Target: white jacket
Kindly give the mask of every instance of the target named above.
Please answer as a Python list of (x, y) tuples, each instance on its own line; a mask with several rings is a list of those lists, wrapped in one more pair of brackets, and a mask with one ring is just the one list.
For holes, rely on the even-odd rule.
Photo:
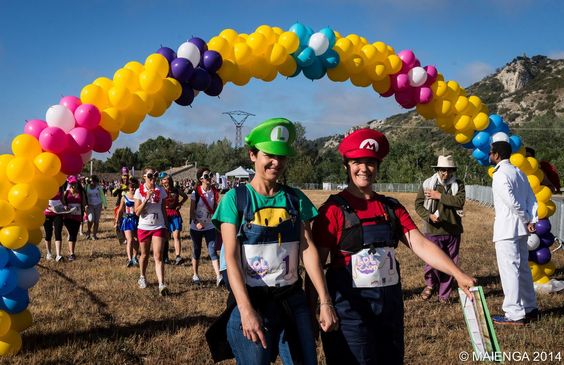
[(537, 223), (537, 202), (528, 180), (525, 174), (513, 165), (507, 159), (499, 162), (495, 168), (493, 176), (492, 188), (494, 201), (495, 215), (495, 219), (493, 233), (493, 241), (507, 240), (522, 236), (528, 236), (527, 223)]

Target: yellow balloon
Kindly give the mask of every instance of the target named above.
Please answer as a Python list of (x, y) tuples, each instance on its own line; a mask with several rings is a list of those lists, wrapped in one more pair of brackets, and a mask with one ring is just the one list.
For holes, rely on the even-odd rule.
[(473, 127), (472, 122), (472, 121), (469, 116), (462, 114), (455, 118), (454, 126), (457, 131), (463, 132), (467, 131)]
[(28, 232), (29, 237), (28, 239), (28, 243), (33, 243), (31, 244), (37, 245), (42, 242), (43, 238), (43, 234), (41, 229), (39, 228), (35, 229), (29, 229)]
[(438, 100), (435, 104), (435, 111), (437, 115), (437, 117), (445, 117), (450, 115), (453, 111), (452, 102), (446, 99), (442, 99), (444, 100)]
[[(542, 182), (544, 179), (544, 172), (540, 169), (538, 169), (534, 174), (539, 180), (540, 181)], [(524, 152), (523, 153), (524, 155)]]
[(58, 156), (50, 152), (44, 152), (39, 154), (34, 158), (33, 162), (38, 171), (47, 176), (55, 176), (60, 170), (61, 166), (61, 162)]
[(468, 98), (464, 96), (460, 95), (456, 100), (454, 107), (457, 113), (462, 114), (468, 105)]
[(455, 140), (459, 143), (461, 144), (465, 144), (471, 141), (473, 136), (472, 134), (469, 134), (461, 132), (457, 132), (456, 134), (455, 132)]
[(0, 337), (0, 356), (11, 356), (16, 354), (20, 351), (22, 344), (22, 340), (20, 334), (14, 331), (10, 330), (4, 336)]
[(14, 183), (28, 183), (34, 178), (35, 174), (35, 168), (32, 159), (25, 157), (15, 157), (7, 164), (6, 169), (6, 175), (9, 180)]
[(11, 225), (0, 229), (0, 243), (5, 247), (14, 250), (16, 250), (22, 247), (27, 243), (29, 235), (27, 229), (24, 227), (15, 225)]
[(38, 195), (34, 188), (31, 184), (25, 183), (19, 183), (10, 188), (8, 195), (8, 200), (14, 208), (24, 210), (29, 209), (34, 206), (38, 199)]
[(551, 198), (552, 197), (552, 193), (549, 187), (545, 186), (541, 186), (540, 190), (535, 195), (537, 199), (537, 202), (542, 202), (546, 204)]
[(450, 80), (447, 83), (447, 89), (445, 97), (453, 102), (456, 102), (460, 94), (461, 90), (460, 86), (459, 85), (456, 81)]
[(99, 125), (105, 130), (111, 133), (119, 130), (124, 123), (124, 119), (121, 111), (114, 107), (104, 109), (101, 113), (101, 120)]
[(544, 275), (542, 277), (535, 281), (534, 282), (538, 284), (545, 284), (549, 282), (550, 280), (550, 278), (548, 276)]
[(124, 86), (115, 85), (115, 86), (111, 88), (108, 92), (108, 97), (112, 105), (119, 110), (123, 110), (127, 108), (131, 102), (131, 96), (132, 94), (130, 90)]
[(278, 66), (284, 63), (286, 59), (286, 58), (290, 57), (288, 52), (282, 45), (274, 43), (276, 44), (273, 44), (272, 49), (270, 52), (269, 60), (270, 64), (275, 65), (273, 66)]
[(351, 82), (354, 86), (361, 87), (367, 87), (371, 85), (372, 84), (372, 80), (363, 73), (359, 73), (351, 76)]
[(126, 68), (122, 68), (117, 70), (114, 74), (113, 80), (115, 86), (124, 87), (128, 89), (129, 91), (133, 92), (139, 89), (140, 87), (138, 79), (138, 75), (133, 70)]
[(39, 199), (45, 199), (50, 200), (58, 191), (59, 185), (55, 177), (38, 174), (34, 178), (30, 184), (34, 187), (34, 189), (37, 193)]
[(232, 29), (224, 29), (224, 30), (220, 32), (219, 36), (225, 39), (230, 43), (232, 44), (235, 43), (236, 38), (237, 40), (238, 35), (236, 31)]
[(276, 67), (270, 67), (267, 74), (263, 77), (260, 79), (266, 82), (270, 82), (274, 80), (277, 76), (278, 75), (278, 71)]
[(352, 57), (354, 50), (354, 46), (352, 42), (347, 38), (341, 38), (336, 41), (334, 48), (334, 50), (338, 53), (340, 58), (340, 62), (344, 62), (348, 60)]
[(6, 312), (2, 310), (0, 310), (0, 337), (4, 336), (7, 334), (10, 329), (12, 325), (12, 321), (10, 315)]
[(495, 168), (494, 166), (490, 166), (489, 168), (488, 166), (488, 174), (492, 179), (493, 177), (493, 175)]
[(556, 207), (555, 203), (551, 200), (550, 200), (545, 203), (547, 211), (547, 217), (549, 217), (553, 215), (556, 211)]
[(4, 200), (0, 200), (0, 226), (5, 226), (12, 222), (12, 221), (15, 217), (15, 213), (14, 209), (11, 204)]
[(83, 104), (92, 104), (96, 106), (100, 110), (105, 109), (109, 104), (109, 100), (107, 95), (107, 91), (105, 91), (102, 87), (93, 84), (89, 84), (82, 89), (80, 94), (80, 98)]
[(533, 157), (527, 157), (527, 161), (528, 161), (531, 167), (531, 170), (533, 174), (539, 169), (539, 164), (537, 160)]
[(59, 173), (55, 175), (55, 179), (56, 179), (60, 187), (62, 185), (66, 182), (67, 176), (67, 175), (62, 172), (59, 172)]
[(403, 65), (402, 60), (397, 55), (393, 54), (392, 54), (387, 57), (385, 62), (383, 63), (386, 65), (387, 73), (390, 74), (394, 74), (400, 71)]
[[(181, 96), (182, 91), (182, 87), (179, 81), (173, 78), (168, 77), (163, 80), (162, 92), (165, 99), (169, 101), (173, 101), (177, 99)], [(139, 101), (143, 102), (140, 98)]]
[(512, 164), (518, 168), (521, 168), (522, 165), (524, 165), (526, 160), (524, 155), (523, 155), (519, 153), (514, 153), (510, 156), (510, 160), (511, 164)]
[(377, 56), (378, 52), (375, 46), (371, 44), (367, 44), (367, 45), (362, 46), (360, 54), (366, 66), (371, 65), (377, 62)]
[[(444, 81), (438, 80), (431, 86), (434, 96), (437, 98), (441, 98), (441, 99), (445, 98), (448, 89), (447, 85)], [(468, 114), (469, 116), (468, 112), (463, 114)]]
[(553, 261), (551, 261), (541, 266), (540, 266), (542, 273), (543, 271), (545, 275), (549, 277), (553, 275), (554, 275), (556, 269), (555, 265)]
[(251, 75), (248, 69), (244, 67), (238, 67), (235, 75), (233, 80), (232, 81), (235, 85), (239, 86), (243, 86), (245, 85), (250, 81)]
[(41, 153), (42, 151), (41, 146), (36, 138), (30, 135), (26, 134), (21, 134), (12, 139), (12, 150), (15, 156), (19, 157), (23, 157), (32, 158)]
[(543, 219), (548, 217), (548, 211), (547, 207), (545, 203), (540, 201), (537, 201), (538, 206), (537, 211), (537, 215), (539, 219)]
[(163, 79), (167, 76), (161, 77), (158, 73), (148, 70), (146, 70), (139, 75), (139, 82), (142, 89), (148, 93), (153, 94), (159, 91), (163, 84)]
[(16, 210), (15, 213), (14, 224), (28, 229), (38, 229), (43, 226), (45, 219), (44, 209), (33, 207), (28, 210)]
[(11, 325), (10, 329), (18, 333), (23, 331), (31, 326), (33, 322), (32, 315), (29, 309), (26, 309), (18, 313), (10, 314), (11, 320)]
[(540, 191), (541, 185), (540, 187), (540, 182), (538, 178), (538, 177), (533, 174), (531, 175), (527, 175), (528, 180), (532, 190), (535, 194), (539, 191)]
[(349, 79), (349, 73), (346, 68), (344, 64), (341, 62), (335, 67), (327, 70), (327, 75), (330, 80), (337, 82), (343, 82)]
[(536, 281), (541, 278), (544, 274), (541, 270), (540, 265), (532, 261), (530, 261), (528, 262), (532, 277), (533, 281)]
[(384, 94), (384, 93), (388, 92), (391, 86), (391, 81), (389, 77), (385, 77), (385, 78), (373, 82), (372, 85), (373, 89), (380, 94)]
[(234, 54), (235, 60), (238, 64), (243, 65), (248, 63), (252, 60), (253, 56), (252, 50), (250, 46), (245, 43), (236, 43), (234, 46)]
[(374, 63), (374, 64), (367, 66), (366, 71), (367, 69), (368, 75), (373, 81), (378, 81), (388, 77), (387, 70), (385, 64), (378, 62)]
[(257, 33), (263, 34), (266, 40), (270, 43), (271, 43), (275, 42), (277, 37), (273, 30), (270, 26), (266, 25), (262, 25), (258, 27), (257, 27), (255, 31)]
[(120, 129), (120, 131), (127, 134), (131, 134), (137, 131), (140, 127), (141, 121), (140, 123), (139, 118), (135, 118), (135, 116), (130, 116), (129, 118), (125, 118), (125, 122), (124, 123)]
[(362, 72), (364, 66), (363, 59), (359, 56), (355, 56), (344, 62), (345, 67), (349, 74), (352, 75), (357, 74)]
[(252, 50), (254, 55), (260, 55), (264, 53), (268, 47), (268, 41), (264, 35), (260, 33), (254, 33), (250, 34), (247, 40), (247, 44)]
[(267, 60), (262, 57), (255, 57), (251, 62), (249, 66), (250, 73), (252, 77), (258, 78), (262, 78), (266, 76), (268, 74), (269, 70), (269, 65)]
[(376, 60), (383, 63), (390, 54), (386, 44), (384, 42), (378, 41), (379, 42), (374, 42), (372, 45), (375, 47), (376, 51)]
[(238, 71), (238, 66), (233, 62), (229, 60), (224, 60), (221, 67), (218, 71), (218, 74), (224, 82), (232, 81), (236, 75)]
[(229, 41), (222, 37), (218, 37), (216, 36), (211, 39), (208, 43), (208, 48), (209, 50), (213, 50), (219, 53), (223, 56), (224, 55), (228, 56), (231, 52), (231, 46)]
[(117, 130), (119, 131), (108, 131), (110, 134), (113, 142), (114, 141), (119, 137), (119, 132), (121, 131)]
[(489, 119), (487, 114), (482, 112), (479, 112), (473, 119), (474, 130), (475, 129), (479, 131), (486, 129), (489, 125)]
[(144, 112), (142, 113), (147, 114), (152, 109), (154, 101), (153, 100), (153, 95), (148, 93), (144, 91), (138, 91), (133, 94), (135, 94), (142, 100), (145, 106)]
[(11, 154), (3, 154), (1, 155), (0, 156), (0, 181), (5, 180), (6, 178), (6, 170), (8, 163), (15, 157)]
[(278, 36), (279, 36), (285, 31), (282, 28), (278, 27), (272, 27), (273, 32)]
[(100, 77), (96, 79), (92, 84), (101, 87), (106, 93), (114, 86), (114, 82), (110, 79), (106, 77)]
[(287, 51), (290, 54), (296, 52), (299, 47), (299, 39), (297, 35), (293, 32), (284, 32), (279, 36), (278, 40), (278, 44), (282, 45)]
[[(153, 98), (153, 106), (151, 110), (150, 110), (148, 114), (153, 117), (158, 117), (164, 114), (169, 105), (164, 98), (159, 95), (155, 95)], [(122, 130), (123, 132), (123, 127)]]
[[(426, 104), (418, 104), (416, 107), (416, 111), (424, 118), (428, 120), (433, 119), (436, 117), (434, 106), (431, 102)], [(374, 88), (374, 83), (373, 86)]]
[(286, 59), (282, 64), (278, 66), (278, 72), (282, 75), (288, 77), (292, 76), (296, 71), (297, 67), (297, 66), (296, 62), (294, 58), (289, 56)]
[(145, 71), (145, 66), (139, 62), (137, 61), (130, 61), (123, 67), (126, 69), (128, 69), (132, 71), (137, 75), (138, 75), (144, 71)]
[(345, 37), (350, 40), (355, 50), (361, 51), (360, 50), (360, 49), (362, 46), (363, 45), (360, 38), (361, 37), (356, 34), (350, 34)]
[(160, 77), (160, 79), (164, 79), (168, 75), (169, 71), (169, 64), (167, 59), (163, 55), (155, 53), (148, 56), (145, 61), (145, 71), (154, 73)]

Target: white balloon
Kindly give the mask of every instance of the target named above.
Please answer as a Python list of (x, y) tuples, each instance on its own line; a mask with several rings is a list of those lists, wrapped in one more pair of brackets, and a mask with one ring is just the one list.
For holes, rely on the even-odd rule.
[(409, 70), (408, 75), (410, 86), (414, 87), (418, 87), (424, 85), (427, 80), (427, 74), (426, 70), (422, 67), (418, 66), (413, 68)]
[(75, 127), (75, 121), (73, 113), (69, 109), (62, 105), (53, 105), (47, 110), (45, 119), (48, 125), (52, 127), (57, 127), (63, 130), (67, 133)]
[(328, 50), (329, 46), (329, 41), (325, 34), (321, 33), (314, 33), (310, 38), (308, 44), (308, 46), (312, 48), (313, 49), (316, 56), (322, 55), (323, 54)]
[(195, 44), (188, 42), (184, 42), (186, 43), (181, 44), (177, 51), (177, 57), (183, 58), (187, 59), (192, 63), (193, 67), (197, 67), (200, 61), (201, 56), (198, 48)]
[(509, 144), (509, 137), (506, 133), (502, 132), (498, 132), (492, 135), (492, 143), (502, 141), (508, 142)]
[(38, 271), (34, 267), (26, 269), (17, 269), (17, 286), (23, 289), (28, 289), (35, 285), (38, 281), (40, 276)]
[(538, 235), (533, 233), (528, 238), (527, 243), (528, 249), (529, 251), (533, 251), (537, 249), (539, 247), (540, 243), (540, 239)]

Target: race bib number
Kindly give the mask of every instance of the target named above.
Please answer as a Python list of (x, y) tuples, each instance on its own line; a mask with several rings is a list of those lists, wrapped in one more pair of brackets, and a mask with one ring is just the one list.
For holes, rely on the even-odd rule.
[(246, 284), (252, 287), (264, 286), (275, 287), (291, 285), (297, 281), (298, 277), (298, 254), (299, 242), (284, 242), (280, 244), (276, 243), (269, 244), (243, 245), (243, 268), (245, 276)]
[(380, 247), (382, 248), (364, 249), (351, 256), (351, 267), (353, 282), (353, 287), (362, 288), (367, 288), (382, 287), (394, 285), (399, 282), (399, 274), (397, 270), (397, 265), (395, 257), (395, 249), (391, 247)]
[(157, 213), (154, 213), (150, 214), (142, 215), (143, 222), (147, 225), (155, 225), (158, 219), (158, 215)]

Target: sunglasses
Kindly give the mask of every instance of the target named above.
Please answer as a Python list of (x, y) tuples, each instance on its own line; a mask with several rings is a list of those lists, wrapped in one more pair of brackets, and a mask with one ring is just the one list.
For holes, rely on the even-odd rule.
[(201, 178), (204, 179), (205, 179), (209, 180), (210, 178), (210, 174), (206, 174), (208, 173), (204, 174), (203, 174)]
[(151, 180), (155, 178), (155, 174), (152, 173), (148, 173), (144, 176), (148, 179)]

